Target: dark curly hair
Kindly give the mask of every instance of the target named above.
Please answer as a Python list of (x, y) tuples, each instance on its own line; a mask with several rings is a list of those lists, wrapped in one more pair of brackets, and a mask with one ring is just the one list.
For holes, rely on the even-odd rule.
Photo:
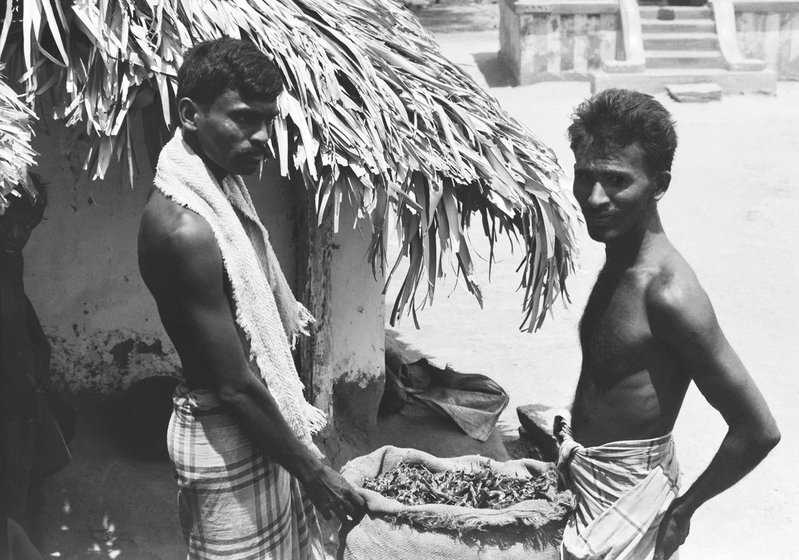
[(674, 122), (671, 115), (665, 107), (651, 96), (637, 91), (613, 88), (604, 90), (581, 103), (572, 116), (572, 123), (567, 130), (572, 151), (594, 149), (611, 152), (638, 142), (644, 152), (644, 162), (649, 173), (670, 171), (677, 145), (677, 138)]
[(277, 66), (264, 53), (251, 43), (242, 40), (225, 37), (199, 43), (187, 51), (177, 75), (177, 100), (186, 97), (207, 108), (218, 97), (226, 91), (237, 91), (245, 102), (260, 99), (271, 101), (277, 98), (283, 88), (283, 81)]

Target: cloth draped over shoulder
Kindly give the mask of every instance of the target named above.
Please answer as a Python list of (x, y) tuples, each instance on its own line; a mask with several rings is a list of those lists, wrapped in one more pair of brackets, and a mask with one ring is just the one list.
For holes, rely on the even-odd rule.
[(227, 175), (220, 185), (202, 160), (185, 141), (179, 128), (160, 153), (154, 181), (155, 187), (168, 198), (196, 213), (208, 223), (220, 248), (225, 270), (230, 282), (237, 326), (249, 342), (250, 360), (254, 362), (288, 425), (303, 443), (318, 453), (310, 436), (326, 425), (325, 415), (305, 400), (302, 386), (290, 351), (298, 334), (307, 334), (307, 328), (313, 317), (293, 296), (270, 243), (268, 233), (258, 217), (246, 187), (240, 176)]
[(584, 447), (572, 439), (568, 427), (559, 433), (562, 439), (559, 449), (558, 466), (577, 498), (577, 507), (564, 532), (561, 555), (564, 560), (652, 560), (660, 523), (666, 511), (679, 492), (679, 468), (671, 434), (652, 439), (614, 442), (594, 447)]
[(325, 558), (323, 542), (313, 505), (295, 477), (253, 445), (250, 439), (220, 406), (214, 394), (207, 390), (190, 391), (181, 384), (174, 395), (174, 412), (170, 421), (167, 437), (169, 453), (174, 466), (179, 489), (178, 498), (181, 528), (188, 547), (188, 560), (285, 560), (321, 560)]

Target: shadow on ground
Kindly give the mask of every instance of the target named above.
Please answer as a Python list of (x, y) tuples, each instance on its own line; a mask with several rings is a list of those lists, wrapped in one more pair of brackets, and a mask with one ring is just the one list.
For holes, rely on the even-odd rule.
[(485, 53), (478, 53), (474, 54), (474, 59), (478, 69), (485, 79), (487, 85), (492, 88), (497, 87), (513, 87), (517, 86), (516, 80), (511, 71), (502, 59), (498, 52), (487, 52)]

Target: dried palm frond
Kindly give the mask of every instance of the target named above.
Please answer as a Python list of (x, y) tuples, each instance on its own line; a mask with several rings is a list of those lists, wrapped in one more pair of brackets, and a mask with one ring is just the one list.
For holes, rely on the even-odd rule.
[(35, 153), (31, 147), (32, 134), (29, 122), (33, 114), (6, 82), (2, 74), (4, 65), (0, 64), (0, 215), (2, 215), (9, 204), (8, 197), (14, 188), (26, 184), (27, 168), (34, 163)]
[(469, 290), (480, 300), (467, 230), (476, 215), (492, 246), (502, 233), (523, 240), (522, 285), (525, 290), (523, 327), (532, 330), (540, 325), (547, 310), (564, 288), (576, 251), (574, 228), (579, 215), (571, 198), (558, 185), (559, 168), (552, 152), (498, 106), (472, 79), (441, 55), (439, 48), (412, 13), (394, 0), (77, 0), (71, 3), (54, 0), (17, 1), (15, 15), (9, 9), (0, 44), (0, 53), (22, 59), (15, 77), (23, 81), (30, 99), (51, 89), (55, 95), (56, 114), (71, 125), (83, 122), (94, 139), (85, 167), (101, 179), (113, 157), (131, 159), (129, 117), (141, 95), (156, 91), (165, 125), (174, 122), (175, 75), (185, 49), (200, 41), (224, 35), (249, 39), (274, 58), (287, 83), (273, 140), (283, 174), (298, 173), (315, 196), (319, 221), (330, 210), (337, 228), (342, 204), (346, 199), (372, 224), (373, 238), (369, 256), (374, 268), (386, 266), (388, 228), (397, 227), (403, 259), (410, 263), (390, 318), (393, 323), (406, 308), (413, 313), (433, 297), (435, 285), (450, 262), (462, 273)]

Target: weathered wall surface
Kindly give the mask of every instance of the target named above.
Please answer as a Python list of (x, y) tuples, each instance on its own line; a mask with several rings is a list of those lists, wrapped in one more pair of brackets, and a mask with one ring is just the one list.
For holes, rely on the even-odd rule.
[[(53, 346), (53, 381), (77, 392), (93, 391), (104, 393), (119, 391), (137, 379), (154, 375), (173, 375), (179, 371), (179, 361), (162, 327), (153, 301), (139, 275), (137, 261), (137, 236), (140, 217), (153, 177), (143, 146), (143, 133), (137, 129), (133, 136), (139, 159), (132, 190), (121, 179), (128, 171), (115, 164), (104, 181), (89, 184), (80, 174), (86, 144), (57, 122), (39, 123), (34, 146), (41, 155), (37, 171), (50, 183), (50, 203), (43, 222), (35, 231), (25, 252), (27, 290)], [(296, 235), (297, 195), (290, 182), (280, 178), (276, 168), (265, 169), (263, 180), (249, 182), (257, 208), (270, 232), (273, 244), (290, 282), (296, 282)]]
[(763, 1), (735, 2), (737, 35), (740, 51), (745, 57), (764, 60), (768, 68), (775, 71), (780, 80), (799, 80), (799, 2), (795, 1), (772, 0), (767, 2)]
[(500, 53), (521, 85), (555, 79), (588, 79), (589, 70), (599, 69), (601, 60), (617, 60), (617, 45), (621, 45), (621, 27), (617, 4), (605, 1), (559, 2), (534, 2), (530, 0), (500, 0)]
[(384, 386), (385, 354), (385, 331), (383, 277), (379, 271), (376, 279), (366, 256), (372, 234), (370, 226), (365, 220), (356, 221), (352, 210), (344, 198), (339, 231), (334, 233), (331, 219), (326, 219), (320, 228), (310, 224), (309, 237), (311, 241), (307, 270), (306, 298), (317, 321), (313, 328), (315, 336), (306, 343), (303, 354), (305, 375), (309, 374), (315, 405), (333, 415), (332, 427), (338, 427), (340, 432), (352, 433), (352, 428), (367, 431), (375, 425), (379, 403)]

